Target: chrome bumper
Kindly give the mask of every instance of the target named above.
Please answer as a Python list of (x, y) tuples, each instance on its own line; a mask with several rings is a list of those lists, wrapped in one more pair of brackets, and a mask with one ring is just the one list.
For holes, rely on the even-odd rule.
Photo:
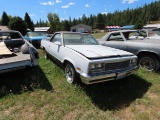
[(124, 78), (132, 73), (139, 68), (137, 67), (139, 66), (135, 66), (134, 68), (119, 70), (106, 72), (102, 74), (98, 74), (90, 75), (84, 73), (80, 74), (81, 81), (86, 84), (92, 84), (102, 82), (113, 80), (116, 80)]

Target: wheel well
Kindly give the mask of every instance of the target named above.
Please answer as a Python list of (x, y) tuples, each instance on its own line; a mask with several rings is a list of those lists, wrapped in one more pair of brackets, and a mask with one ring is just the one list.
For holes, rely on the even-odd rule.
[(43, 45), (42, 50), (45, 51), (45, 47)]
[(67, 60), (64, 60), (63, 65), (64, 68), (67, 64), (68, 63), (70, 63), (74, 68), (74, 65), (72, 64), (73, 63)]
[(143, 51), (144, 52), (140, 52), (137, 54), (138, 58), (139, 58), (144, 55), (151, 56), (158, 58), (159, 61), (160, 59), (160, 58), (157, 54), (153, 52)]
[(73, 64), (67, 60), (66, 59), (63, 63), (64, 68), (68, 62), (69, 63)]

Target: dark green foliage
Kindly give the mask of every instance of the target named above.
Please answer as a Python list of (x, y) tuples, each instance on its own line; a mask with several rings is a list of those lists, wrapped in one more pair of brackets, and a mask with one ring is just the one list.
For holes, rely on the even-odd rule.
[(88, 24), (88, 20), (85, 14), (83, 14), (82, 17), (82, 23), (84, 24)]
[(97, 16), (96, 23), (96, 28), (100, 29), (104, 29), (105, 25), (103, 15), (102, 14), (98, 14)]
[(21, 32), (22, 35), (25, 35), (27, 30), (27, 24), (23, 21), (25, 20), (21, 20), (23, 19), (19, 17), (14, 17), (10, 20), (9, 25), (8, 27), (12, 30), (16, 30), (20, 32)]
[(30, 17), (26, 11), (25, 15), (24, 20), (27, 24), (28, 28), (32, 31), (34, 31), (34, 24), (31, 20)]
[(50, 24), (51, 28), (53, 32), (58, 31), (60, 30), (61, 26), (60, 19), (58, 15), (59, 14), (52, 13), (48, 13), (47, 17)]
[(142, 29), (143, 28), (143, 24), (141, 20), (139, 20), (135, 23), (134, 28), (135, 29)]
[(49, 24), (47, 20), (46, 21), (45, 23), (44, 21), (40, 19), (40, 20), (36, 22), (35, 27), (49, 27)]
[(2, 20), (1, 21), (3, 26), (8, 26), (9, 21), (10, 21), (7, 14), (5, 13), (7, 12), (3, 12), (2, 16)]
[(71, 27), (68, 21), (66, 20), (65, 20), (61, 22), (61, 30), (68, 31), (70, 31), (70, 27)]

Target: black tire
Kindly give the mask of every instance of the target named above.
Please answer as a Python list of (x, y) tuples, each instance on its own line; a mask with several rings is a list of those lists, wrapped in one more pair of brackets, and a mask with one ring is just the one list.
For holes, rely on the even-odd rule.
[(78, 80), (77, 74), (72, 64), (68, 62), (65, 67), (65, 74), (67, 82), (71, 84), (76, 84)]
[(141, 68), (145, 68), (149, 71), (155, 71), (159, 70), (160, 66), (160, 61), (158, 60), (159, 59), (153, 56), (148, 55), (144, 55), (140, 57), (138, 63), (139, 67)]

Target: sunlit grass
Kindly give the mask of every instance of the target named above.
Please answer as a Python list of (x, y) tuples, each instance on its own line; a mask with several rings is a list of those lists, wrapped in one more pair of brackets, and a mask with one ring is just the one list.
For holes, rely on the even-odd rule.
[(96, 33), (90, 34), (93, 36), (97, 39), (98, 39), (107, 34), (107, 32), (104, 32), (100, 33)]

